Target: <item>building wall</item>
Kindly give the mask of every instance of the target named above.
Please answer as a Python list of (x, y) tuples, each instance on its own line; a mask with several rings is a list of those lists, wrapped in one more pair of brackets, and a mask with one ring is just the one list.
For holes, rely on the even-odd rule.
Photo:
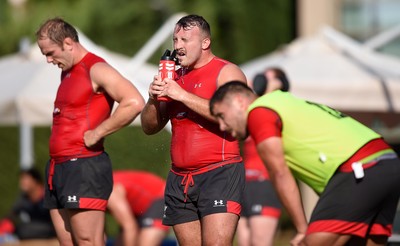
[(314, 34), (324, 25), (328, 25), (333, 27), (336, 29), (340, 29), (341, 21), (341, 12), (342, 0), (297, 0), (297, 18), (298, 16), (297, 24), (298, 36), (308, 36)]

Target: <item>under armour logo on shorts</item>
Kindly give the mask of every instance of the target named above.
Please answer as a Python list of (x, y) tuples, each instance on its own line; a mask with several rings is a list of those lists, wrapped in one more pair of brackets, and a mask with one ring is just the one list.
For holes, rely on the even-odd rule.
[(224, 206), (224, 204), (223, 200), (214, 200), (214, 207), (220, 206)]
[(77, 198), (75, 194), (74, 196), (68, 196), (68, 202), (77, 202)]

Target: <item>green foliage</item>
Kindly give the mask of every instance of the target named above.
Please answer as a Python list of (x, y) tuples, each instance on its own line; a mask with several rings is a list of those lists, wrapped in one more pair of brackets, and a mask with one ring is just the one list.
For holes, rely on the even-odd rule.
[(0, 177), (0, 192), (1, 196), (0, 211), (0, 218), (4, 216), (9, 210), (14, 201), (18, 194), (18, 175), (20, 168), (18, 163), (19, 159), (18, 151), (19, 151), (19, 136), (17, 127), (1, 127), (0, 130), (0, 150), (1, 154)]
[(111, 158), (114, 170), (119, 169), (137, 169), (144, 170), (155, 173), (164, 178), (166, 178), (170, 165), (170, 157), (169, 153), (170, 145), (170, 132), (164, 131), (152, 136), (145, 135), (140, 127), (127, 127), (107, 137), (105, 147)]
[[(81, 30), (96, 43), (109, 49), (132, 57), (171, 15), (178, 12), (194, 13), (204, 16), (211, 25), (213, 48), (215, 54), (238, 64), (242, 63), (276, 49), (282, 44), (290, 42), (294, 37), (295, 24), (294, 19), (294, 0), (255, 0), (251, 1), (239, 0), (197, 0), (193, 1), (175, 0), (138, 0), (134, 1), (124, 0), (109, 1), (105, 0), (87, 0), (83, 1), (73, 0), (54, 1), (42, 0), (30, 0), (22, 7), (11, 7), (6, 0), (0, 0), (0, 55), (18, 51), (18, 41), (24, 36), (28, 36), (32, 42), (35, 40), (34, 33), (42, 22), (49, 18), (57, 16), (63, 17)], [(151, 57), (150, 62), (156, 63), (165, 47), (171, 48), (171, 39)]]
[[(49, 159), (49, 150), (48, 143), (50, 135), (50, 127), (38, 127), (34, 129), (34, 135), (33, 137), (34, 141), (33, 145), (34, 149), (34, 165), (37, 169), (41, 170), (43, 174), (47, 163)], [(19, 151), (17, 154), (19, 155)]]
[(95, 37), (96, 42), (105, 46), (112, 50), (115, 50), (127, 55), (132, 56), (145, 43), (158, 28), (165, 18), (157, 11), (152, 10), (147, 1), (118, 1), (98, 0), (94, 5), (89, 23), (88, 28), (83, 31), (91, 37)]
[(290, 42), (294, 37), (294, 6), (293, 1), (287, 0), (255, 0), (251, 1), (241, 0), (222, 0), (216, 1), (212, 0), (194, 1), (175, 0), (171, 1), (174, 12), (183, 12), (199, 14), (205, 17), (211, 26), (212, 32), (212, 46), (215, 54), (219, 56), (235, 63), (240, 64), (254, 58), (273, 51), (281, 45)]
[[(170, 165), (169, 149), (170, 137), (170, 132), (164, 131), (152, 136), (148, 136), (144, 134), (140, 127), (127, 127), (107, 137), (105, 145), (106, 150), (109, 154), (113, 163), (113, 169), (131, 169), (144, 170), (155, 173), (164, 178), (166, 178)], [(0, 218), (7, 213), (18, 194), (18, 174), (20, 169), (19, 160), (19, 131), (18, 127), (0, 127), (0, 156), (2, 156), (2, 163), (0, 166), (0, 192), (2, 195), (2, 201), (0, 204)], [(34, 129), (34, 166), (44, 174), (46, 164), (49, 158), (48, 143), (50, 132), (50, 127), (38, 127)]]

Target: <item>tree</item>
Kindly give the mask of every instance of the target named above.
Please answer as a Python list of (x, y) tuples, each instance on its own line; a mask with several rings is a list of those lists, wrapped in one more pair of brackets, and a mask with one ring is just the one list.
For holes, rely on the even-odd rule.
[[(295, 38), (295, 23), (294, 19), (295, 5), (294, 0), (255, 0), (251, 1), (239, 0), (199, 0), (195, 1), (173, 0), (139, 0), (135, 1), (125, 0), (110, 1), (106, 0), (70, 0), (56, 1), (34, 0), (26, 1), (24, 5), (17, 7), (13, 7), (4, 0), (0, 0), (0, 29), (2, 34), (0, 38), (0, 55), (17, 52), (19, 40), (24, 36), (28, 36), (33, 42), (35, 40), (34, 33), (38, 27), (45, 19), (57, 16), (63, 17), (77, 27), (96, 43), (116, 52), (132, 56), (138, 51), (165, 20), (174, 13), (179, 12), (194, 13), (204, 16), (210, 23), (212, 30), (214, 51), (217, 55), (239, 64), (256, 57), (272, 51)], [(156, 64), (163, 49), (159, 49), (150, 60)], [(172, 41), (168, 41), (165, 45), (170, 46)]]

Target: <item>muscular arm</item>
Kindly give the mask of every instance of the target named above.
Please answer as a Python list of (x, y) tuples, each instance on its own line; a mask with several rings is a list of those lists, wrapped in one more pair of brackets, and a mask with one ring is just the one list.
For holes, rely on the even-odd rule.
[(297, 230), (297, 237), (301, 239), (304, 235), (307, 229), (307, 223), (301, 201), (299, 190), (294, 178), (285, 162), (282, 139), (279, 137), (270, 137), (257, 144), (257, 150), (260, 156), (267, 168), (272, 182), (279, 196), (282, 203), (289, 214)]
[[(210, 114), (209, 105), (209, 100), (197, 96), (191, 93), (186, 91), (179, 86), (175, 81), (170, 80), (166, 80), (167, 83), (166, 90), (167, 95), (173, 99), (181, 102), (185, 104), (189, 108), (202, 116), (208, 120), (216, 122), (216, 119)], [(241, 71), (239, 67), (233, 64), (228, 64), (222, 68), (217, 80), (218, 87), (226, 83), (234, 80), (241, 81), (246, 84), (246, 78), (242, 71)]]
[(161, 86), (159, 85), (164, 82), (161, 82), (159, 76), (155, 76), (153, 81), (150, 85), (149, 90), (149, 98), (141, 114), (141, 125), (143, 130), (146, 134), (151, 135), (156, 133), (163, 129), (169, 120), (166, 113), (166, 103), (164, 102), (157, 101), (157, 96), (159, 95)]
[(108, 202), (107, 208), (114, 218), (118, 224), (122, 229), (122, 245), (136, 245), (137, 240), (138, 236), (138, 231), (139, 229), (134, 216), (131, 211), (129, 204), (126, 198), (125, 189), (119, 184), (115, 184), (112, 192)]
[(111, 116), (97, 127), (91, 131), (87, 131), (84, 136), (86, 145), (90, 147), (92, 145), (98, 142), (102, 138), (118, 130), (132, 122), (136, 118), (143, 108), (144, 104), (144, 99), (134, 85), (126, 79), (116, 70), (106, 63), (97, 63), (91, 68), (90, 73), (93, 83), (94, 91), (104, 91), (108, 93), (112, 99), (118, 102), (118, 106)]

